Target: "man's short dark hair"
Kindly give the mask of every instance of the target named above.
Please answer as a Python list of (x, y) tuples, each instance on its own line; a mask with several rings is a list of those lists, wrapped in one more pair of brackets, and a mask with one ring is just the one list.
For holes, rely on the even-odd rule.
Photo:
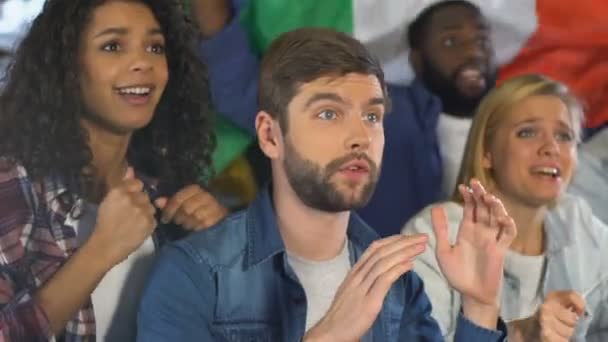
[(283, 34), (273, 41), (262, 60), (258, 99), (259, 109), (268, 112), (273, 118), (277, 118), (285, 134), (288, 128), (287, 115), (287, 106), (296, 94), (299, 86), (312, 81), (321, 77), (332, 76), (339, 77), (351, 73), (358, 73), (376, 76), (383, 89), (383, 95), (387, 98), (384, 74), (380, 64), (370, 53), (361, 42), (344, 33), (322, 28), (301, 28)]
[(436, 3), (424, 9), (414, 20), (408, 27), (407, 34), (407, 38), (409, 47), (415, 49), (420, 49), (423, 44), (432, 16), (439, 10), (447, 7), (458, 6), (466, 7), (476, 12), (481, 15), (481, 11), (479, 7), (469, 1), (463, 0), (445, 0)]

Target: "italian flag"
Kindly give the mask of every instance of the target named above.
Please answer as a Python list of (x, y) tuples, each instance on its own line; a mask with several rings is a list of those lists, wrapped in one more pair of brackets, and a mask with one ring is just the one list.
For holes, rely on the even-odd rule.
[[(608, 19), (608, 0), (473, 0), (481, 9), (492, 25), (494, 45), (502, 79), (523, 73), (538, 72), (567, 83), (585, 102), (587, 109), (587, 127), (596, 127), (608, 122)], [(412, 74), (407, 57), (408, 48), (405, 41), (405, 28), (423, 9), (439, 0), (249, 0), (240, 18), (249, 31), (254, 46), (261, 54), (276, 36), (283, 32), (303, 26), (317, 26), (331, 28), (351, 34), (366, 44), (382, 62), (389, 82), (406, 83), (411, 80)]]

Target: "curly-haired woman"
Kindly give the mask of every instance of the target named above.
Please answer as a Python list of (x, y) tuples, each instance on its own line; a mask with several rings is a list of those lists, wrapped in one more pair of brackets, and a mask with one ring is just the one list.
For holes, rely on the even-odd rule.
[(196, 52), (196, 32), (175, 0), (136, 1), (118, 0), (48, 0), (17, 50), (0, 95), (0, 337), (6, 341), (23, 341), (55, 339), (73, 341), (104, 339), (121, 341), (134, 339), (137, 295), (158, 247), (168, 238), (175, 238), (181, 232), (175, 225), (157, 224), (156, 219), (177, 224), (186, 230), (207, 227), (225, 215), (225, 210), (197, 184), (208, 171), (214, 140), (211, 130), (208, 88), (205, 69)]

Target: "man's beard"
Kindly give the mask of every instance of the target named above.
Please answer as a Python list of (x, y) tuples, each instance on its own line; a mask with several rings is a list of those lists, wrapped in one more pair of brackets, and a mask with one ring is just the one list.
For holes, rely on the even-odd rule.
[(421, 79), (425, 86), (435, 95), (441, 100), (443, 112), (453, 115), (469, 117), (473, 116), (479, 104), (486, 94), (495, 86), (497, 75), (494, 69), (489, 68), (483, 74), (486, 86), (477, 96), (470, 96), (464, 95), (456, 85), (456, 77), (462, 69), (468, 66), (468, 64), (461, 65), (453, 74), (448, 77), (442, 74), (434, 65), (428, 57), (422, 58), (423, 64), (423, 69)]
[[(324, 168), (313, 162), (301, 156), (286, 137), (285, 142), (285, 159), (283, 164), (288, 181), (295, 193), (304, 204), (311, 208), (326, 212), (341, 212), (360, 208), (366, 205), (372, 195), (378, 181), (379, 169), (373, 161), (364, 153), (353, 153), (332, 161)], [(335, 184), (330, 181), (331, 177), (346, 163), (359, 159), (365, 160), (369, 167), (369, 180), (358, 193), (350, 197), (340, 192)], [(354, 188), (359, 185), (357, 183), (347, 184), (348, 187)]]

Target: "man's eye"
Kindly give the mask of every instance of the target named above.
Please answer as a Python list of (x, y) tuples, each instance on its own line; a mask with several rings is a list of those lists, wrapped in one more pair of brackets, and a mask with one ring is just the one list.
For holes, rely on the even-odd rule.
[(324, 110), (318, 114), (318, 118), (325, 120), (334, 120), (337, 116), (336, 112), (332, 110)]

